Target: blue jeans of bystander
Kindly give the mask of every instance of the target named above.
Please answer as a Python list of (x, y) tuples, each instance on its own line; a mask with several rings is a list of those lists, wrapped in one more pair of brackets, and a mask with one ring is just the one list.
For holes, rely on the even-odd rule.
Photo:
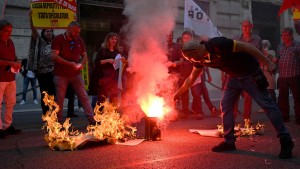
[(36, 82), (36, 78), (30, 78), (26, 76), (24, 76), (23, 81), (23, 89), (22, 96), (22, 100), (26, 101), (26, 96), (29, 83), (29, 81), (33, 90), (33, 100), (36, 100), (37, 98), (37, 93)]

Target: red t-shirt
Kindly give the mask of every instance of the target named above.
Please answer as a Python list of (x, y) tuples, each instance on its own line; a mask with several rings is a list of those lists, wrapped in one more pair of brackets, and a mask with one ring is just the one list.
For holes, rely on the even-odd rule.
[[(70, 41), (67, 39), (65, 34), (61, 34), (57, 36), (53, 39), (52, 46), (51, 45), (52, 50), (56, 50), (59, 51), (59, 56), (68, 61), (72, 62), (79, 63), (81, 58), (81, 54), (85, 53), (86, 51), (84, 43), (82, 38), (80, 36), (76, 39)], [(54, 75), (58, 76), (62, 76), (66, 77), (66, 76), (71, 77), (78, 76), (76, 75), (80, 74), (80, 70), (76, 70), (71, 66), (63, 64), (56, 62), (54, 62)]]
[[(16, 61), (16, 57), (14, 44), (12, 40), (10, 38), (7, 42), (7, 46), (4, 42), (0, 41), (0, 58), (1, 60), (12, 61)], [(0, 66), (0, 82), (10, 82), (15, 80), (15, 74), (10, 71), (10, 66)]]

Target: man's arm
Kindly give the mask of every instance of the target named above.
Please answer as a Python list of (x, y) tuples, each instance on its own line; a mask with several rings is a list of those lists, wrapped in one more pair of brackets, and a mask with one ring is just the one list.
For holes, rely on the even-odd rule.
[(66, 60), (59, 56), (59, 51), (56, 50), (52, 50), (51, 53), (51, 57), (54, 62), (60, 63), (65, 65), (74, 66), (74, 68), (77, 64), (74, 62), (70, 62)]
[(177, 67), (183, 64), (183, 58), (181, 58), (177, 61), (173, 61), (175, 62), (168, 61), (166, 64), (167, 67)]
[(193, 69), (191, 73), (187, 79), (186, 79), (184, 83), (176, 93), (175, 92), (174, 99), (175, 101), (178, 100), (179, 96), (181, 95), (193, 85), (196, 79), (202, 71), (203, 68), (199, 68), (193, 67)]
[(32, 33), (32, 37), (36, 42), (38, 37), (38, 32), (36, 28), (33, 26), (32, 15), (32, 10), (30, 10), (29, 13), (30, 22), (30, 26)]
[(253, 56), (265, 64), (268, 65), (269, 70), (273, 71), (276, 67), (276, 65), (263, 55), (263, 53), (261, 52), (255, 47), (251, 44), (243, 42), (235, 41), (234, 40), (235, 46), (235, 51), (232, 52), (245, 52)]
[(14, 68), (15, 69), (20, 69), (21, 67), (21, 62), (17, 60), (15, 61), (9, 61), (0, 59), (0, 65), (5, 66), (10, 66)]

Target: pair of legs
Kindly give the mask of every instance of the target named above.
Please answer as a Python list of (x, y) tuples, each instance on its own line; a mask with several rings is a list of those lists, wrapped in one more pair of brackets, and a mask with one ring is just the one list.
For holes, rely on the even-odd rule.
[[(77, 117), (77, 115), (75, 115), (74, 106), (75, 108), (75, 92), (72, 86), (70, 84), (67, 89), (66, 96), (66, 97), (68, 100), (68, 104), (67, 117)], [(82, 106), (79, 100), (78, 101), (78, 108), (81, 108)]]
[(223, 114), (224, 136), (225, 142), (230, 144), (235, 142), (234, 130), (235, 120), (234, 122), (233, 108), (235, 103), (242, 91), (246, 91), (246, 92), (251, 94), (252, 98), (256, 101), (258, 105), (264, 109), (273, 126), (277, 132), (278, 136), (281, 140), (292, 140), (289, 133), (283, 122), (280, 109), (277, 105), (269, 95), (267, 89), (260, 90), (253, 81), (251, 76), (238, 77), (240, 78), (229, 77), (224, 88), (222, 97), (221, 106)]
[(208, 90), (206, 86), (206, 82), (205, 75), (202, 75), (201, 80), (201, 93), (204, 100), (207, 106), (211, 112), (211, 115), (214, 116), (219, 115), (219, 113), (216, 107), (213, 105), (209, 96)]
[(196, 84), (190, 88), (193, 99), (192, 104), (192, 111), (196, 114), (201, 114), (203, 115), (202, 107), (201, 94), (202, 94), (201, 91), (201, 83), (197, 83), (199, 84)]
[[(203, 115), (202, 109), (201, 94), (201, 83), (198, 83), (191, 87), (190, 88), (192, 96), (193, 96), (192, 107), (193, 112), (197, 113), (195, 114), (199, 114)], [(182, 115), (186, 116), (188, 115), (190, 111), (189, 110), (189, 89), (182, 94), (180, 98), (182, 110)], [(182, 79), (179, 84), (180, 87), (184, 82)]]
[(105, 77), (100, 80), (100, 90), (98, 94), (98, 101), (101, 103), (105, 102), (105, 100), (109, 98), (110, 102), (116, 105), (118, 105), (118, 82), (116, 78), (112, 77)]
[(289, 95), (289, 91), (291, 90), (293, 96), (294, 102), (294, 106), (296, 119), (296, 123), (299, 124), (300, 124), (300, 76), (296, 76), (294, 77), (284, 78), (280, 78), (278, 79), (279, 91), (278, 103), (284, 119), (284, 121), (289, 121), (290, 119), (290, 114)]
[(38, 80), (39, 84), (40, 91), (41, 95), (41, 101), (40, 101), (42, 109), (44, 116), (49, 109), (47, 105), (46, 107), (43, 101), (44, 97), (43, 91), (44, 92), (45, 90), (48, 94), (49, 95), (54, 95), (55, 97), (55, 85), (53, 81), (53, 76), (52, 72), (47, 72), (49, 73), (38, 73), (36, 76)]
[(23, 89), (22, 96), (22, 100), (26, 101), (26, 96), (29, 83), (30, 83), (33, 90), (33, 99), (35, 100), (37, 99), (37, 95), (36, 82), (36, 78), (30, 78), (26, 76), (24, 76), (23, 81)]
[[(13, 108), (16, 103), (16, 82), (14, 81), (10, 81), (12, 82), (0, 82), (0, 130), (4, 130), (11, 126), (13, 120), (12, 116), (13, 112)], [(3, 103), (4, 101), (5, 109), (4, 113), (2, 113), (2, 101)], [(3, 117), (2, 116), (3, 114)], [(2, 120), (3, 119), (3, 122)]]
[(80, 74), (74, 77), (70, 77), (54, 76), (54, 81), (56, 89), (56, 99), (58, 106), (59, 104), (60, 109), (58, 113), (58, 118), (59, 122), (62, 122), (63, 121), (63, 117), (62, 112), (63, 104), (66, 92), (69, 85), (73, 85), (72, 86), (77, 96), (83, 107), (85, 113), (89, 122), (91, 123), (95, 123), (95, 121), (93, 118), (94, 114), (91, 107), (86, 91), (84, 87), (84, 82)]

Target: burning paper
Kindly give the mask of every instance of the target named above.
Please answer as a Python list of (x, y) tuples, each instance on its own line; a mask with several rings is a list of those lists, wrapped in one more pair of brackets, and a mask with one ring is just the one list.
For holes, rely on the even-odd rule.
[(97, 122), (96, 125), (90, 125), (87, 127), (88, 133), (86, 134), (91, 135), (100, 140), (108, 139), (111, 140), (119, 140), (125, 138), (134, 138), (135, 136), (136, 128), (132, 127), (131, 126), (127, 124), (127, 117), (125, 116), (120, 116), (120, 114), (116, 111), (117, 109), (118, 108), (107, 101), (103, 103), (99, 103), (101, 104), (96, 106), (94, 110), (95, 114), (94, 118)]
[[(264, 125), (263, 125), (259, 123), (254, 127), (250, 125), (250, 121), (249, 119), (245, 119), (244, 124), (244, 128), (242, 128), (240, 124), (236, 125), (234, 129), (236, 137), (237, 136), (247, 136), (256, 135), (260, 135), (264, 134)], [(222, 125), (218, 125), (218, 133), (220, 137), (223, 137), (224, 134), (223, 127)]]
[[(250, 125), (250, 123), (249, 119), (245, 119), (245, 121), (244, 128), (240, 127), (241, 125), (239, 124), (234, 127), (235, 135), (236, 136), (247, 136), (256, 135), (260, 135), (264, 134), (264, 125), (263, 125), (259, 123), (254, 127)], [(197, 133), (203, 136), (216, 137), (223, 137), (224, 135), (223, 125), (217, 125), (217, 129), (189, 129), (189, 131), (193, 133)]]
[(127, 122), (126, 116), (122, 116), (116, 111), (116, 107), (106, 101), (105, 103), (96, 106), (95, 111), (95, 117), (96, 125), (90, 125), (87, 127), (88, 133), (82, 133), (78, 131), (68, 131), (71, 126), (70, 122), (68, 117), (62, 126), (57, 119), (57, 114), (59, 107), (54, 101), (54, 96), (49, 96), (46, 92), (42, 92), (46, 95), (43, 100), (45, 105), (49, 107), (49, 111), (41, 117), (45, 123), (43, 127), (46, 129), (46, 133), (44, 137), (47, 142), (49, 147), (54, 150), (73, 150), (84, 145), (87, 141), (101, 141), (105, 140), (110, 143), (115, 144), (117, 140), (121, 140), (127, 138), (133, 139), (135, 136), (136, 128), (130, 126)]

